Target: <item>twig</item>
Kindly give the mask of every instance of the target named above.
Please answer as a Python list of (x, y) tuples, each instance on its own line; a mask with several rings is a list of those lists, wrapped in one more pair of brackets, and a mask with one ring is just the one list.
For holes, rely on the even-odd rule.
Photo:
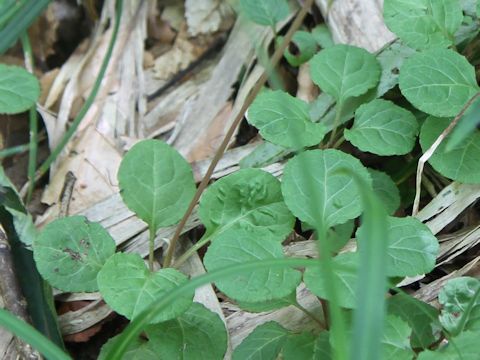
[(464, 106), (448, 126), (438, 137), (435, 141), (430, 147), (420, 158), (418, 164), (416, 178), (416, 192), (412, 212), (412, 216), (418, 215), (420, 199), (421, 191), (422, 176), (425, 163), (427, 162), (442, 142), (450, 133), (462, 117), (466, 111), (471, 105), (480, 95), (480, 93), (476, 93)]
[[(0, 292), (6, 309), (25, 322), (30, 323), (30, 319), (26, 307), (26, 301), (23, 296), (14, 271), (14, 266), (9, 243), (2, 226), (0, 224)], [(29, 345), (17, 338), (15, 338), (16, 346), (19, 358), (31, 360), (41, 359), (40, 354)]]
[(60, 203), (60, 208), (58, 217), (61, 218), (68, 216), (68, 211), (72, 196), (75, 183), (77, 179), (72, 171), (68, 171), (65, 176), (64, 185), (59, 199)]
[(296, 17), (290, 28), (285, 36), (281, 46), (277, 48), (271, 59), (270, 66), (266, 68), (262, 75), (246, 99), (227, 132), (213, 159), (208, 168), (206, 173), (198, 187), (196, 192), (190, 203), (188, 208), (176, 229), (173, 238), (169, 244), (163, 267), (169, 267), (171, 264), (175, 248), (182, 230), (186, 223), (201, 195), (205, 189), (217, 164), (223, 155), (230, 141), (230, 140), (248, 108), (251, 104), (268, 79), (271, 71), (273, 70), (281, 58), (294, 33), (298, 29), (312, 4), (314, 0), (307, 0), (305, 4)]

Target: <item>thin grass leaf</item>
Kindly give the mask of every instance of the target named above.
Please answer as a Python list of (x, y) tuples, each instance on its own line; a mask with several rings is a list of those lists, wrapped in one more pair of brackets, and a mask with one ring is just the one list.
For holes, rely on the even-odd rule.
[(381, 358), (381, 342), (384, 328), (385, 310), (385, 293), (387, 286), (386, 266), (387, 250), (387, 214), (383, 206), (363, 178), (349, 170), (341, 170), (353, 177), (359, 191), (364, 210), (364, 214), (362, 218), (365, 231), (369, 238), (358, 245), (360, 256), (360, 261), (357, 292), (358, 303), (354, 315), (353, 330), (351, 348), (351, 359), (358, 360), (376, 360)]
[(50, 360), (69, 360), (72, 358), (63, 351), (52, 342), (40, 333), (30, 325), (22, 321), (4, 309), (0, 309), (0, 324), (5, 328), (24, 341), (29, 344)]

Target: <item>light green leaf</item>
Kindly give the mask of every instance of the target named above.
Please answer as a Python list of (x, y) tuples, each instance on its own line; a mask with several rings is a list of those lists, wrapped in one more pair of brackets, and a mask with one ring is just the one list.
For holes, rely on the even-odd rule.
[(432, 306), (407, 295), (401, 293), (388, 299), (387, 304), (388, 314), (399, 316), (402, 319), (407, 322), (412, 330), (411, 344), (413, 348), (427, 348), (439, 338), (440, 332), (440, 325), (437, 320), (438, 314), (438, 310)]
[[(284, 55), (289, 64), (293, 66), (297, 67), (306, 62), (310, 60), (310, 58), (314, 56), (317, 51), (317, 43), (314, 36), (310, 32), (304, 31), (298, 31), (294, 33), (291, 41), (291, 45), (285, 49)], [(293, 48), (294, 45), (296, 50), (292, 53), (291, 49)]]
[(199, 217), (206, 228), (208, 234), (214, 238), (232, 228), (240, 228), (250, 230), (263, 229), (268, 230), (269, 238), (282, 242), (292, 230), (295, 219), (288, 209), (283, 200), (279, 181), (271, 174), (259, 169), (243, 169), (220, 179), (207, 189), (200, 200), (199, 211)]
[(453, 45), (454, 35), (459, 28), (463, 19), (463, 14), (458, 0), (385, 0), (384, 5), (384, 19), (387, 27), (408, 45), (416, 49), (426, 49), (434, 47), (447, 47)]
[[(427, 226), (417, 219), (412, 217), (402, 217), (404, 218), (389, 217), (387, 224), (388, 228), (387, 269), (387, 275), (391, 277), (398, 276), (413, 276), (430, 272), (435, 266), (436, 257), (439, 248), (438, 241)], [(368, 236), (365, 232), (362, 225), (357, 231), (356, 235), (359, 246), (362, 246), (362, 242), (368, 241)]]
[[(359, 260), (358, 253), (346, 253), (340, 254), (333, 258), (332, 263), (334, 274), (334, 278), (337, 295), (339, 301), (338, 305), (347, 308), (355, 308), (357, 303), (355, 293), (357, 285)], [(329, 300), (329, 296), (326, 285), (327, 280), (323, 271), (321, 271), (320, 267), (310, 267), (305, 270), (304, 277), (305, 284), (311, 292), (323, 299)]]
[(195, 193), (195, 184), (191, 167), (183, 157), (175, 150), (164, 142), (157, 140), (144, 140), (133, 146), (124, 157), (119, 168), (118, 175), (121, 196), (128, 208), (137, 214), (137, 216), (148, 224), (149, 228), (155, 231), (160, 227), (174, 224), (181, 219)]
[(399, 207), (401, 202), (399, 190), (393, 181), (390, 176), (383, 172), (371, 169), (368, 169), (370, 175), (372, 179), (372, 185), (374, 192), (379, 198), (383, 204), (388, 214), (392, 215)]
[(32, 217), (25, 207), (19, 194), (14, 186), (6, 175), (2, 166), (0, 166), (0, 205), (4, 207), (5, 209), (12, 217), (15, 230), (20, 240), (26, 245), (31, 245), (37, 236), (37, 231), (32, 219)]
[[(270, 238), (266, 230), (258, 229), (254, 231), (249, 231), (239, 228), (221, 233), (209, 247), (204, 259), (204, 265), (208, 271), (253, 261), (280, 258), (284, 258), (283, 249), (281, 243)], [(291, 294), (300, 283), (301, 275), (298, 271), (288, 268), (284, 269), (274, 268), (240, 273), (231, 278), (215, 281), (216, 286), (229, 297), (240, 302), (261, 302), (281, 299)]]
[(409, 111), (400, 107), (389, 101), (377, 99), (359, 107), (356, 112), (353, 125), (350, 130), (346, 129), (344, 131), (345, 138), (362, 151), (384, 156), (393, 155), (402, 155), (410, 152), (414, 146), (416, 137), (418, 133), (418, 124), (414, 115)]
[(40, 94), (40, 88), (39, 83), (36, 77), (23, 68), (15, 66), (8, 66), (0, 63), (0, 114), (13, 114), (22, 112), (27, 110), (35, 104)]
[(240, 9), (246, 18), (258, 24), (268, 26), (274, 27), (276, 23), (286, 18), (290, 12), (287, 0), (264, 0), (260, 1), (256, 0), (240, 0)]
[(266, 140), (275, 144), (296, 149), (309, 146), (315, 145), (321, 142), (326, 132), (325, 127), (321, 124), (312, 122), (309, 115), (307, 103), (288, 94), (280, 90), (274, 91), (265, 90), (258, 95), (248, 110), (247, 115), (247, 119), (249, 123), (259, 129), (261, 136)]
[(449, 344), (436, 351), (432, 351), (428, 350), (420, 353), (417, 359), (422, 360), (478, 360), (479, 356), (479, 344), (480, 332), (466, 331), (456, 337), (450, 340)]
[(336, 225), (329, 229), (327, 233), (327, 238), (330, 243), (330, 249), (332, 253), (336, 253), (342, 249), (348, 242), (351, 238), (355, 227), (355, 220), (350, 220), (345, 223)]
[(291, 294), (281, 299), (268, 301), (264, 302), (237, 302), (238, 306), (242, 309), (246, 311), (255, 313), (258, 312), (264, 312), (271, 311), (286, 307), (291, 305), (296, 304), (296, 291), (293, 291)]
[(414, 353), (410, 345), (410, 338), (412, 331), (411, 327), (403, 320), (396, 316), (390, 315), (386, 317), (386, 322), (382, 340), (382, 360), (410, 360), (414, 357)]
[(311, 32), (312, 35), (316, 41), (323, 49), (331, 47), (335, 45), (330, 30), (326, 24), (320, 24), (315, 27)]
[[(173, 268), (168, 268), (162, 269), (156, 272), (150, 272), (147, 268), (142, 258), (137, 254), (131, 254), (117, 253), (109, 258), (101, 270), (98, 274), (98, 287), (105, 301), (113, 310), (129, 319), (133, 319), (144, 310), (154, 303), (164, 294), (170, 291), (179, 285), (188, 280), (186, 276)], [(180, 315), (188, 309), (192, 303), (193, 294), (184, 297), (178, 298), (175, 303), (169, 306), (163, 311), (155, 316), (150, 323), (155, 323), (169, 320)]]
[(33, 244), (34, 257), (38, 270), (44, 279), (48, 281), (52, 286), (65, 291), (90, 292), (98, 290), (97, 275), (107, 259), (113, 255), (116, 247), (114, 241), (107, 231), (98, 223), (91, 222), (82, 216), (72, 216), (53, 221), (46, 226), (35, 240)]
[[(474, 130), (464, 141), (455, 146), (448, 153), (446, 149), (448, 138), (440, 144), (429, 160), (433, 168), (445, 177), (464, 183), (480, 183), (480, 163), (479, 159), (480, 143), (480, 130)], [(420, 142), (423, 152), (427, 151), (432, 144), (450, 123), (451, 119), (429, 117), (424, 123), (421, 129), (420, 138)]]
[(318, 335), (316, 336), (309, 332), (305, 332), (298, 334), (289, 335), (283, 347), (282, 353), (284, 360), (295, 360), (299, 359), (306, 360), (331, 360), (331, 348), (329, 340), (329, 334), (327, 331), (323, 331)]
[[(155, 348), (150, 341), (143, 338), (137, 338), (133, 339), (128, 346), (128, 348), (122, 358), (122, 360), (158, 360), (158, 354)], [(105, 360), (107, 355), (110, 351), (116, 347), (121, 335), (118, 335), (108, 340), (102, 347), (101, 351), (98, 357), (98, 360)]]
[(435, 116), (445, 117), (457, 115), (472, 96), (476, 94), (479, 90), (476, 80), (474, 67), (468, 62), (466, 58), (452, 50), (435, 48), (424, 52), (418, 53), (406, 60), (400, 70), (399, 83), (402, 94), (417, 108), (422, 111)]
[(199, 303), (193, 303), (191, 307), (185, 312), (174, 319), (147, 327), (146, 332), (157, 355), (157, 359), (182, 360), (222, 360), (227, 349), (227, 333), (224, 323), (217, 314), (209, 310)]
[(235, 348), (233, 355), (233, 360), (275, 360), (280, 352), (289, 332), (276, 322), (271, 321), (258, 326), (244, 339), (240, 345)]
[(361, 95), (377, 85), (380, 78), (381, 69), (376, 57), (363, 49), (348, 45), (336, 45), (320, 51), (310, 62), (312, 80), (316, 84), (326, 93), (334, 97), (338, 102), (342, 103), (348, 98)]
[(454, 128), (450, 135), (446, 144), (445, 151), (448, 152), (459, 146), (463, 142), (473, 133), (476, 131), (477, 127), (480, 123), (480, 119), (478, 115), (480, 114), (480, 96), (474, 100), (470, 106), (465, 112), (461, 118), (459, 122)]
[(312, 226), (319, 225), (329, 227), (343, 223), (360, 215), (362, 210), (357, 187), (350, 176), (336, 173), (339, 169), (349, 168), (363, 178), (370, 185), (371, 180), (367, 170), (357, 159), (350, 155), (337, 150), (313, 150), (304, 152), (289, 160), (284, 169), (282, 184), (282, 191), (286, 204), (295, 216)]
[(442, 325), (450, 334), (454, 336), (465, 330), (480, 331), (480, 280), (470, 277), (461, 277), (450, 279), (441, 290), (438, 296), (439, 303), (443, 306), (439, 318)]

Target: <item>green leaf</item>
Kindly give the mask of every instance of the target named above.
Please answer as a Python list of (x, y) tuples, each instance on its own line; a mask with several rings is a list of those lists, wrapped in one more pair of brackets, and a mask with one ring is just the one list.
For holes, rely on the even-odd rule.
[(336, 253), (344, 247), (351, 238), (354, 230), (355, 224), (354, 220), (350, 220), (345, 223), (336, 225), (329, 229), (327, 233), (327, 237), (330, 244), (330, 249), (332, 253)]
[[(164, 295), (189, 279), (186, 276), (173, 268), (168, 268), (162, 269), (156, 272), (150, 272), (147, 268), (142, 258), (137, 254), (131, 254), (117, 253), (109, 258), (101, 270), (98, 274), (98, 287), (105, 301), (113, 310), (129, 319), (133, 319), (144, 310)], [(151, 319), (149, 323), (156, 323), (169, 320), (180, 315), (188, 309), (192, 303), (193, 293), (179, 298), (175, 302)]]
[(235, 360), (275, 360), (280, 352), (289, 332), (276, 322), (271, 321), (258, 326), (244, 339), (240, 345), (235, 348), (232, 359)]
[[(290, 46), (285, 49), (284, 55), (289, 64), (295, 67), (297, 67), (304, 63), (308, 61), (314, 56), (317, 51), (317, 43), (315, 38), (310, 32), (304, 31), (296, 31), (293, 36), (291, 42)], [(296, 52), (292, 53), (292, 49), (295, 45), (295, 51)]]
[[(129, 345), (124, 355), (122, 356), (122, 360), (158, 360), (158, 353), (154, 346), (152, 346), (152, 342), (147, 340), (143, 338), (135, 337)], [(101, 351), (98, 357), (98, 360), (105, 360), (108, 353), (118, 346), (118, 344), (121, 335), (118, 335), (108, 340), (102, 347)]]
[(377, 99), (359, 107), (356, 112), (353, 125), (350, 130), (346, 129), (344, 131), (345, 138), (362, 151), (384, 156), (393, 155), (401, 155), (409, 153), (415, 144), (416, 137), (418, 133), (418, 124), (414, 115), (409, 111), (400, 107), (389, 101)]
[(246, 311), (255, 313), (260, 312), (264, 312), (271, 311), (286, 307), (291, 305), (296, 304), (296, 291), (293, 291), (291, 294), (283, 298), (276, 300), (272, 300), (264, 302), (237, 302), (238, 306), (242, 309)]
[(416, 49), (426, 49), (434, 47), (447, 47), (453, 45), (454, 35), (461, 25), (463, 18), (463, 14), (458, 0), (385, 0), (384, 7), (384, 20), (389, 29), (408, 45)]
[(477, 97), (472, 103), (462, 116), (459, 122), (454, 128), (446, 143), (445, 151), (448, 152), (459, 146), (463, 142), (473, 133), (477, 130), (477, 126), (480, 124), (480, 120), (479, 116), (480, 112), (480, 97)]
[(402, 94), (417, 108), (422, 111), (435, 116), (444, 117), (453, 116), (457, 115), (472, 96), (476, 94), (479, 90), (476, 80), (474, 67), (468, 62), (466, 58), (452, 50), (448, 49), (439, 49), (438, 48), (418, 53), (406, 60), (400, 70), (399, 83)]
[[(332, 263), (334, 274), (334, 278), (332, 279), (335, 283), (337, 293), (338, 305), (347, 308), (355, 308), (357, 303), (355, 293), (357, 285), (359, 260), (358, 253), (346, 253), (340, 254), (332, 259)], [(310, 267), (305, 270), (304, 277), (305, 284), (311, 292), (323, 299), (330, 300), (329, 295), (327, 292), (326, 282), (329, 281), (319, 267)]]
[(107, 231), (98, 223), (91, 222), (82, 216), (72, 216), (53, 221), (46, 226), (35, 240), (33, 244), (34, 257), (38, 270), (44, 279), (48, 281), (52, 286), (65, 291), (90, 292), (98, 290), (97, 275), (108, 258), (114, 254), (116, 246), (114, 241)]
[(420, 353), (417, 359), (422, 360), (478, 360), (479, 354), (479, 344), (480, 332), (466, 331), (456, 337), (450, 340), (449, 344), (436, 351), (432, 351), (428, 350)]
[(323, 331), (318, 335), (316, 336), (309, 332), (305, 332), (288, 336), (283, 348), (282, 352), (284, 360), (295, 360), (299, 359), (306, 360), (331, 360), (331, 348), (329, 340), (329, 334), (327, 331)]
[(274, 27), (276, 23), (284, 19), (289, 15), (290, 11), (287, 0), (264, 0), (260, 1), (256, 0), (240, 0), (240, 8), (245, 17), (254, 22), (261, 25)]
[[(397, 218), (395, 217), (389, 217), (387, 223), (388, 228), (387, 271), (387, 275), (391, 277), (400, 276), (413, 276), (428, 273), (434, 268), (439, 247), (437, 240), (428, 227), (416, 218), (410, 217)], [(363, 243), (369, 240), (362, 225), (357, 231), (356, 236), (360, 247)]]
[[(429, 160), (433, 168), (445, 177), (464, 183), (480, 183), (480, 162), (478, 156), (480, 148), (480, 130), (474, 130), (464, 141), (460, 143), (447, 152), (446, 148), (449, 137), (446, 138), (438, 147)], [(429, 117), (424, 123), (421, 129), (420, 138), (420, 142), (423, 152), (427, 151), (437, 138), (450, 123), (451, 119)]]
[(23, 68), (15, 66), (8, 66), (0, 63), (0, 114), (13, 114), (22, 112), (27, 110), (34, 105), (38, 98), (40, 93), (40, 88), (39, 83), (36, 77)]
[(386, 322), (382, 342), (382, 360), (412, 360), (414, 353), (410, 346), (410, 338), (412, 331), (411, 327), (403, 320), (396, 316), (390, 315), (386, 317)]
[(399, 207), (401, 202), (399, 190), (393, 181), (390, 176), (383, 172), (376, 170), (368, 169), (370, 175), (372, 179), (372, 185), (374, 192), (379, 198), (384, 206), (388, 214), (392, 215)]
[(259, 129), (261, 136), (266, 140), (275, 144), (296, 149), (309, 146), (316, 145), (321, 142), (326, 132), (325, 127), (321, 124), (312, 122), (309, 115), (307, 103), (288, 94), (280, 90), (274, 91), (265, 90), (258, 95), (248, 110), (247, 115), (247, 119), (249, 123)]
[(469, 330), (480, 331), (480, 280), (470, 277), (460, 277), (458, 278), (450, 279), (441, 290), (438, 296), (439, 303), (443, 306), (439, 318), (442, 325), (450, 334), (454, 336), (465, 330)]
[(319, 24), (321, 25), (317, 25), (314, 29), (313, 28), (311, 33), (315, 40), (323, 49), (331, 47), (335, 45), (330, 30), (326, 24)]
[(37, 231), (32, 219), (32, 217), (28, 212), (23, 203), (22, 200), (15, 187), (6, 175), (2, 166), (0, 166), (0, 203), (12, 217), (14, 226), (19, 239), (26, 245), (31, 245), (37, 236)]
[(146, 332), (157, 355), (156, 359), (207, 360), (222, 360), (227, 349), (227, 333), (224, 323), (217, 314), (209, 310), (199, 303), (193, 303), (191, 307), (185, 312), (174, 319), (147, 327)]
[(286, 203), (288, 207), (296, 217), (312, 226), (318, 224), (328, 227), (343, 223), (360, 215), (362, 210), (357, 188), (350, 176), (336, 173), (340, 169), (348, 168), (363, 178), (370, 185), (371, 180), (367, 170), (357, 159), (350, 155), (337, 150), (329, 150), (313, 150), (304, 152), (289, 160), (284, 169), (282, 184), (282, 192)]
[(388, 299), (387, 304), (388, 314), (395, 315), (407, 322), (412, 330), (411, 344), (413, 348), (427, 348), (438, 339), (440, 331), (440, 325), (437, 320), (438, 314), (438, 310), (432, 306), (407, 295), (401, 293)]
[(222, 233), (232, 228), (239, 228), (253, 231), (259, 229), (267, 230), (269, 238), (282, 242), (292, 230), (295, 219), (284, 203), (281, 191), (280, 182), (271, 174), (259, 169), (243, 169), (220, 179), (208, 188), (201, 198), (199, 208), (199, 217), (206, 228), (208, 236), (217, 237)]
[(138, 217), (147, 223), (150, 229), (154, 231), (163, 226), (169, 226), (179, 221), (185, 212), (195, 192), (195, 184), (191, 167), (179, 153), (164, 142), (157, 140), (144, 140), (133, 146), (127, 153), (121, 163), (118, 173), (120, 192), (123, 200), (130, 210), (136, 213)]
[(363, 49), (348, 45), (336, 45), (320, 51), (310, 62), (312, 80), (316, 84), (326, 93), (334, 97), (339, 103), (343, 103), (347, 98), (358, 96), (363, 94), (377, 85), (380, 78), (381, 69), (376, 57)]
[[(235, 230), (222, 232), (209, 247), (204, 259), (204, 265), (208, 271), (257, 260), (266, 260), (284, 257), (283, 250), (281, 243), (270, 238), (265, 230), (258, 229), (253, 232), (240, 228)], [(229, 297), (240, 302), (260, 302), (281, 299), (291, 294), (297, 287), (301, 279), (301, 275), (298, 271), (290, 269), (262, 269), (262, 270), (239, 273), (234, 277), (223, 280), (215, 281), (216, 286)]]

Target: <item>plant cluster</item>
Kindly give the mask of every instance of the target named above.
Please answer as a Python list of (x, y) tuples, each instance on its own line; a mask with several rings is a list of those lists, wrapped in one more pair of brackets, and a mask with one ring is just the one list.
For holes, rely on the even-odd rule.
[[(245, 116), (267, 142), (260, 151), (271, 153), (270, 160), (287, 155), (281, 181), (258, 167), (260, 149), (242, 161), (242, 169), (215, 182), (203, 193), (198, 206), (199, 217), (206, 230), (202, 238), (170, 266), (154, 270), (155, 235), (159, 228), (176, 224), (184, 214), (196, 191), (191, 166), (172, 147), (159, 140), (143, 140), (131, 148), (122, 161), (118, 174), (121, 196), (127, 207), (149, 226), (150, 255), (148, 267), (138, 254), (117, 252), (114, 240), (102, 226), (77, 215), (53, 221), (26, 245), (31, 245), (39, 272), (54, 287), (65, 291), (86, 292), (99, 291), (107, 304), (116, 312), (133, 321), (124, 333), (110, 340), (103, 346), (100, 358), (182, 359), (222, 359), (227, 349), (227, 332), (220, 316), (193, 300), (195, 286), (212, 281), (220, 292), (251, 313), (298, 305), (295, 291), (301, 282), (321, 300), (330, 316), (310, 314), (319, 325), (315, 331), (292, 332), (274, 321), (259, 325), (233, 352), (233, 359), (275, 359), (280, 355), (285, 359), (429, 359), (476, 358), (480, 308), (480, 280), (466, 277), (449, 280), (438, 295), (441, 311), (406, 294), (395, 286), (404, 278), (429, 273), (434, 267), (440, 244), (428, 227), (415, 217), (394, 215), (405, 200), (389, 174), (363, 165), (357, 157), (339, 149), (346, 140), (359, 152), (383, 156), (416, 155), (417, 138), (425, 153), (459, 114), (464, 116), (428, 160), (433, 169), (445, 178), (464, 183), (480, 183), (480, 137), (475, 116), (480, 91), (474, 67), (466, 57), (480, 25), (475, 1), (444, 0), (385, 0), (384, 11), (385, 24), (400, 38), (377, 56), (352, 45), (334, 45), (322, 27), (296, 33), (293, 39), (299, 50), (296, 55), (287, 50), (284, 57), (292, 67), (309, 62), (312, 80), (322, 91), (322, 95), (310, 104), (280, 90), (265, 89), (257, 97)], [(287, 259), (281, 244), (292, 231), (297, 218), (305, 231), (312, 230), (319, 244), (319, 259)], [(251, 21), (274, 28), (289, 12), (287, 1), (240, 1), (241, 10)], [(30, 84), (32, 76), (17, 69), (7, 69), (16, 78), (9, 89), (17, 94), (0, 105), (0, 113), (26, 110), (38, 96), (38, 88)], [(208, 274), (192, 281), (177, 268), (195, 251), (209, 243), (203, 262)], [(355, 230), (355, 251), (341, 251)], [(398, 84), (402, 97), (387, 97)], [(5, 83), (6, 69), (1, 66), (0, 82)], [(362, 214), (362, 224), (357, 228), (355, 220)]]

